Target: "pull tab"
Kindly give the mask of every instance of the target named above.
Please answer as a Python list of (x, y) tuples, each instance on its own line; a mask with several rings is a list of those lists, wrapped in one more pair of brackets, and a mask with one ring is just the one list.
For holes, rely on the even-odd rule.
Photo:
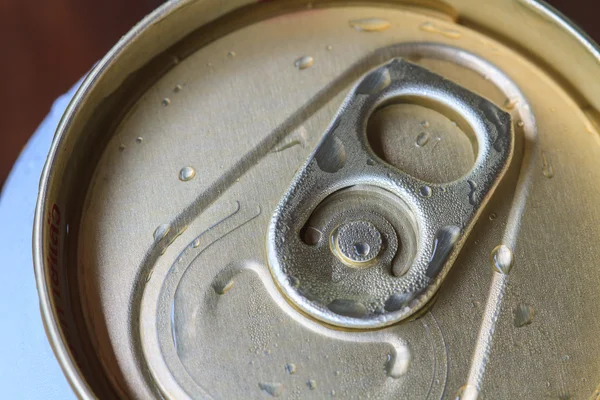
[[(392, 324), (411, 316), (430, 300), (447, 274), (477, 217), (507, 168), (512, 155), (514, 136), (510, 115), (480, 96), (423, 68), (400, 59), (395, 59), (365, 75), (348, 96), (318, 145), (295, 177), (272, 217), (267, 240), (268, 258), (272, 274), (282, 292), (301, 310), (327, 324), (349, 328), (374, 328)], [(444, 184), (426, 182), (407, 174), (377, 157), (369, 145), (366, 133), (367, 122), (373, 111), (394, 101), (419, 104), (442, 112), (471, 130), (475, 138), (477, 154), (473, 168), (460, 179)]]

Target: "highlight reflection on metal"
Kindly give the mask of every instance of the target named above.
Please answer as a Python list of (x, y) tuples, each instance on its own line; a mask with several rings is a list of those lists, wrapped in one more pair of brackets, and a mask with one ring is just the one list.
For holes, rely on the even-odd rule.
[[(268, 232), (268, 254), (271, 271), (281, 289), (299, 308), (317, 318), (332, 325), (356, 328), (369, 328), (390, 325), (415, 313), (430, 299), (439, 287), (478, 214), (504, 173), (510, 161), (514, 142), (511, 117), (491, 102), (423, 68), (399, 59), (394, 60), (368, 73), (351, 92), (315, 150), (297, 175), (275, 211)], [(365, 131), (368, 118), (376, 110), (393, 102), (404, 102), (420, 104), (451, 116), (465, 132), (476, 138), (478, 154), (473, 167), (463, 178), (438, 185), (423, 181), (394, 168), (377, 157), (370, 147)], [(405, 228), (417, 239), (415, 247), (409, 248), (408, 269), (401, 265), (393, 265), (393, 247), (383, 247), (378, 261), (368, 268), (348, 268), (336, 255), (337, 239), (330, 240), (336, 228), (345, 229), (345, 224), (370, 224), (379, 232), (386, 232), (386, 227), (376, 221), (377, 217), (366, 216), (358, 210), (348, 210), (337, 225), (330, 224), (315, 243), (302, 242), (301, 233), (314, 210), (330, 195), (356, 185), (379, 188), (392, 193), (396, 199), (390, 205), (396, 213), (408, 216)], [(355, 229), (356, 253), (366, 253), (369, 246), (359, 229)], [(373, 206), (366, 199), (361, 208), (364, 212)], [(407, 245), (401, 236), (400, 245)]]

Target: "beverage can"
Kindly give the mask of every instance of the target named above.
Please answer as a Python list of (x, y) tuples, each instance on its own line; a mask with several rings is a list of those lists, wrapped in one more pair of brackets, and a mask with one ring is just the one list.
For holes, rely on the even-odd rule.
[(42, 175), (34, 225), (34, 262), (42, 315), (51, 345), (73, 390), (81, 398), (344, 398), (353, 399), (522, 398), (595, 399), (600, 396), (600, 310), (598, 306), (600, 214), (597, 210), (599, 170), (600, 55), (596, 45), (544, 2), (529, 0), (476, 2), (471, 0), (425, 1), (186, 1), (168, 1), (127, 34), (88, 75), (62, 118)]

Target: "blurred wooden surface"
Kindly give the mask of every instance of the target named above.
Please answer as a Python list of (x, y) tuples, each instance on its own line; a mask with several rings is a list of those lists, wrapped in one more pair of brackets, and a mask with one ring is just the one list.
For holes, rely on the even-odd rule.
[[(2, 185), (20, 151), (30, 136), (47, 113), (54, 99), (69, 88), (104, 55), (117, 40), (145, 15), (162, 3), (162, 0), (0, 0), (0, 74), (2, 84), (0, 88), (0, 186)], [(550, 3), (584, 28), (596, 41), (600, 41), (600, 25), (598, 21), (598, 0), (549, 0)]]

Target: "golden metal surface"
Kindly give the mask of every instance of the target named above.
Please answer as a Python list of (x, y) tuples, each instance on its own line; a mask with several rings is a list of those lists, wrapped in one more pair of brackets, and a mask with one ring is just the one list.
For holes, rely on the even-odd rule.
[[(600, 324), (598, 298), (599, 187), (597, 113), (600, 103), (598, 51), (536, 2), (495, 0), (486, 7), (474, 7), (470, 0), (342, 5), (338, 3), (271, 2), (249, 5), (245, 2), (180, 1), (167, 3), (127, 35), (85, 81), (60, 126), (43, 174), (34, 232), (34, 250), (42, 313), (52, 345), (76, 393), (82, 398), (169, 397), (261, 398), (273, 393), (288, 398), (321, 398), (335, 394), (342, 398), (450, 398), (466, 383), (479, 387), (486, 398), (589, 398), (600, 383)], [(515, 158), (507, 175), (481, 215), (430, 311), (419, 319), (374, 332), (336, 332), (301, 315), (283, 300), (266, 271), (265, 234), (272, 211), (357, 78), (369, 69), (369, 63), (333, 88), (329, 86), (349, 66), (381, 49), (408, 42), (430, 42), (464, 50), (494, 65), (514, 82), (529, 103), (534, 120), (524, 115), (520, 104), (496, 87), (497, 75), (481, 76), (451, 60), (414, 57), (410, 60), (444, 76), (504, 107), (517, 123)], [(489, 253), (502, 242), (514, 250), (514, 264), (508, 285), (489, 266)], [(530, 155), (537, 161), (529, 183), (518, 176), (530, 164)], [(446, 156), (431, 161), (440, 168), (461, 169)], [(313, 64), (299, 70), (295, 60), (311, 56)], [(539, 144), (532, 143), (531, 128), (537, 128)], [(460, 150), (459, 135), (447, 145)], [(421, 129), (405, 133), (418, 139)], [(495, 305), (504, 290), (502, 309)], [(393, 57), (394, 49), (376, 54)], [(492, 296), (484, 309), (493, 277)], [(491, 352), (487, 341), (495, 330)], [(355, 29), (361, 24), (379, 28)], [(430, 151), (434, 140), (421, 148)]]

